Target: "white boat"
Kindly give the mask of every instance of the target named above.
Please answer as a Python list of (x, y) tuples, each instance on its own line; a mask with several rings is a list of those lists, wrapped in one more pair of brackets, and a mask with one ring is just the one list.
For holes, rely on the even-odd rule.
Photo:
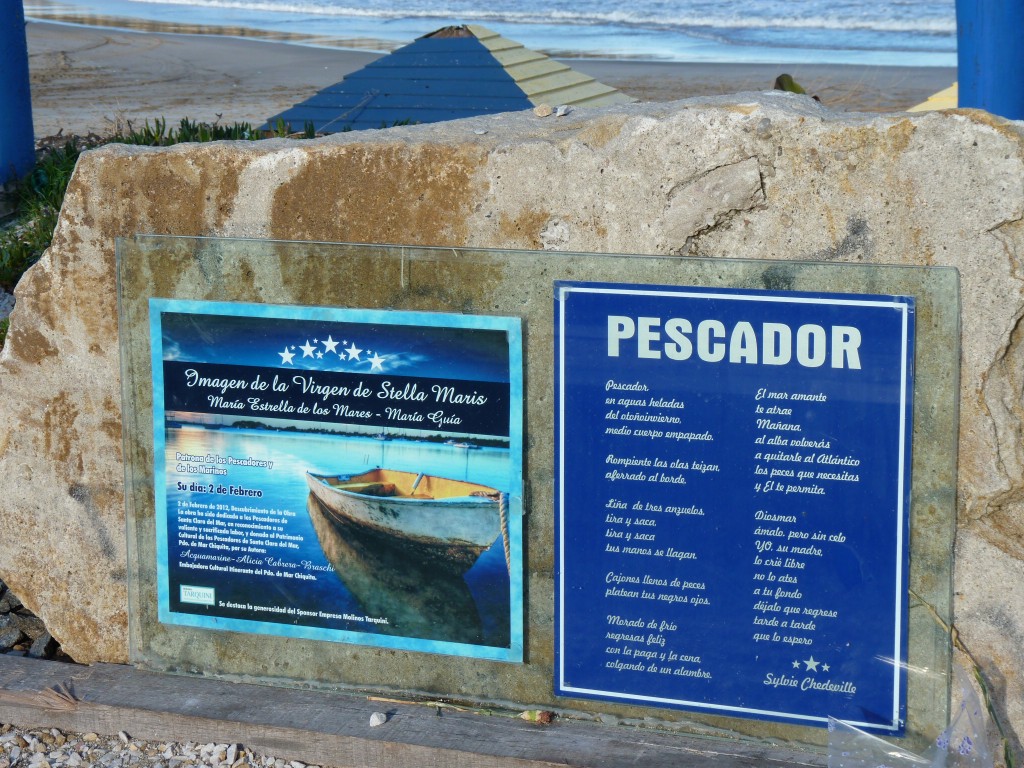
[(437, 559), (412, 557), (407, 547), (388, 545), (382, 537), (360, 533), (354, 526), (341, 526), (316, 497), (309, 493), (307, 497), (307, 512), (325, 557), (366, 616), (387, 618), (386, 622), (351, 627), (375, 633), (480, 645), (484, 635), (479, 609), (463, 575), (465, 571), (446, 563), (439, 567)]
[(354, 527), (361, 532), (383, 537), (388, 545), (414, 548), (424, 557), (465, 570), (501, 535), (500, 492), (484, 485), (425, 474), (377, 468), (353, 475), (324, 475), (307, 472), (306, 479), (311, 493), (317, 498), (336, 524)]

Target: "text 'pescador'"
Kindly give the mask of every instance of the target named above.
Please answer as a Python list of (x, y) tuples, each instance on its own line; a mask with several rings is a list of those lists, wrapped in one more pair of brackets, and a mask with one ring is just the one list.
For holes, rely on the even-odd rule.
[(794, 360), (803, 367), (817, 368), (829, 361), (831, 368), (861, 369), (859, 353), (861, 334), (857, 327), (836, 325), (827, 328), (814, 324), (803, 324), (795, 329), (783, 323), (765, 322), (760, 324), (760, 333), (751, 322), (739, 321), (729, 329), (721, 320), (703, 319), (695, 327), (687, 318), (675, 318), (608, 316), (608, 357), (635, 354), (639, 358), (685, 361), (696, 355), (701, 361), (773, 365), (785, 365)]

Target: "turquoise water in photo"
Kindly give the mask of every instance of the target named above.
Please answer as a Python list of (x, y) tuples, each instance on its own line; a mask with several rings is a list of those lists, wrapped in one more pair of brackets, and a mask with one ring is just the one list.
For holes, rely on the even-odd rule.
[[(510, 584), (501, 536), (463, 576), (440, 574), (410, 560), (401, 550), (368, 552), (329, 524), (309, 494), (304, 473), (335, 474), (358, 473), (378, 466), (475, 482), (507, 492), (510, 481), (511, 462), (508, 449), (486, 448), (472, 449), (409, 440), (317, 435), (257, 429), (209, 429), (187, 427), (166, 429), (166, 460), (170, 594), (176, 601), (179, 583), (215, 589), (218, 602), (282, 609), (290, 607), (342, 616), (390, 618), (387, 625), (318, 617), (292, 616), (276, 612), (216, 611), (228, 617), (503, 647), (509, 646)], [(288, 547), (269, 546), (264, 553), (231, 552), (221, 543), (217, 549), (197, 548), (187, 531), (179, 542), (178, 518), (195, 518), (197, 508), (216, 510), (219, 504), (229, 516), (232, 508), (261, 510), (282, 523)], [(189, 561), (186, 551), (232, 558), (232, 568), (262, 568), (302, 575), (292, 578), (179, 568), (178, 560)], [(179, 471), (178, 454), (273, 462), (272, 466), (206, 465), (227, 468), (226, 476)], [(211, 487), (241, 487), (263, 493), (258, 497), (212, 493)], [(202, 615), (208, 610), (204, 605), (183, 604), (173, 610)], [(217, 527), (239, 532), (244, 524), (232, 518)], [(298, 568), (274, 567), (277, 560), (300, 564)], [(211, 526), (182, 523), (202, 530)]]

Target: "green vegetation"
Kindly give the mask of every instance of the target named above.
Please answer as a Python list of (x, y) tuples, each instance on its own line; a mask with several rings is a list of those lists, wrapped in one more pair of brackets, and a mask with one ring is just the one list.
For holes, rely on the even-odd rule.
[(50, 242), (66, 187), (80, 151), (72, 141), (63, 146), (44, 153), (31, 173), (16, 185), (13, 192), (14, 222), (0, 231), (0, 287), (11, 291), (23, 272), (37, 260)]
[[(774, 83), (773, 89), (804, 95), (809, 95), (805, 89), (788, 74), (781, 74), (776, 79)], [(822, 100), (816, 95), (810, 97), (819, 102)]]
[[(169, 127), (164, 119), (157, 119), (152, 124), (147, 120), (144, 126), (136, 129), (129, 123), (127, 131), (103, 138), (95, 136), (71, 138), (61, 145), (54, 145), (40, 150), (35, 168), (14, 186), (11, 196), (14, 212), (12, 221), (0, 230), (0, 287), (10, 292), (25, 271), (37, 261), (50, 243), (66, 188), (81, 152), (109, 143), (119, 143), (149, 146), (167, 146), (187, 142), (205, 142), (221, 140), (256, 140), (266, 138), (265, 134), (247, 123), (237, 123), (226, 125), (203, 123), (182, 119), (177, 127)], [(309, 138), (316, 136), (312, 124), (307, 124), (302, 132), (293, 135), (288, 125), (280, 122), (271, 136), (278, 137)]]

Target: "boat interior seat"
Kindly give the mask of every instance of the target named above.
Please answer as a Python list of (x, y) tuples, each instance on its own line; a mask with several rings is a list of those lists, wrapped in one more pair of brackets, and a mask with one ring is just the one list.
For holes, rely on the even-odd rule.
[(365, 495), (385, 497), (393, 496), (397, 495), (397, 489), (395, 483), (371, 482), (364, 483), (345, 483), (338, 487), (344, 490)]

